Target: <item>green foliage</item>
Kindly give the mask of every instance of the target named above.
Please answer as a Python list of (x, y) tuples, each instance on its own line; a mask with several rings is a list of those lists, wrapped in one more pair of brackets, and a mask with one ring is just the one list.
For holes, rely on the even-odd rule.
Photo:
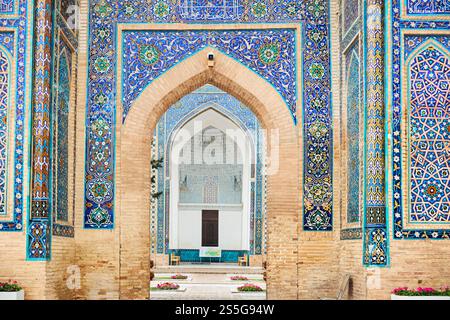
[(264, 290), (260, 287), (256, 285), (252, 284), (246, 284), (238, 288), (238, 291), (243, 292), (260, 292)]
[(448, 287), (444, 287), (440, 289), (428, 288), (424, 288), (420, 287), (415, 289), (408, 289), (407, 287), (403, 287), (401, 288), (397, 288), (392, 291), (393, 294), (400, 296), (450, 296), (450, 288)]
[(17, 283), (17, 281), (11, 281), (11, 280), (7, 282), (0, 282), (0, 292), (17, 292), (22, 290), (22, 286), (21, 288)]
[[(154, 170), (157, 170), (163, 167), (164, 158), (159, 158), (161, 159), (155, 159), (151, 160), (151, 170), (152, 168), (151, 182), (152, 184), (156, 183), (157, 174), (153, 173)], [(162, 192), (154, 192), (156, 193), (152, 193), (151, 195), (153, 199), (157, 199), (164, 193)]]

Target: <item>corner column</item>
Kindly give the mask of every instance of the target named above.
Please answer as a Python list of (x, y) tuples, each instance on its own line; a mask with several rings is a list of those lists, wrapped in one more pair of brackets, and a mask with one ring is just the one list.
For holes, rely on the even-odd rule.
[(28, 260), (48, 260), (50, 256), (51, 228), (51, 217), (49, 205), (50, 146), (50, 112), (51, 90), (50, 85), (51, 75), (52, 14), (52, 0), (35, 0), (34, 25), (34, 31), (33, 78), (32, 130), (32, 142), (31, 169), (32, 173), (31, 190), (31, 209), (29, 214), (27, 256)]
[(388, 235), (386, 221), (385, 174), (385, 124), (384, 85), (384, 28), (383, 24), (384, 14), (384, 0), (367, 0), (366, 15), (366, 53), (366, 104), (367, 108), (366, 123), (367, 136), (366, 155), (365, 208), (363, 262), (365, 266), (384, 266), (388, 264)]

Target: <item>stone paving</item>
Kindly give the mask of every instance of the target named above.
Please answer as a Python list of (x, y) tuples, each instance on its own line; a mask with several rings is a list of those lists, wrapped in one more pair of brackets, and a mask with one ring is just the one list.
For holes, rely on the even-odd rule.
[(186, 274), (189, 278), (186, 280), (175, 280), (169, 279), (173, 274), (156, 273), (154, 281), (151, 282), (151, 287), (156, 287), (158, 283), (170, 282), (179, 284), (181, 289), (186, 291), (181, 292), (159, 291), (150, 291), (151, 300), (266, 300), (266, 292), (248, 293), (232, 293), (241, 285), (248, 283), (256, 284), (265, 290), (267, 287), (260, 274), (246, 274), (245, 276), (249, 278), (249, 281), (231, 281), (230, 277), (237, 274), (228, 274), (224, 273), (214, 274), (194, 273), (190, 274)]

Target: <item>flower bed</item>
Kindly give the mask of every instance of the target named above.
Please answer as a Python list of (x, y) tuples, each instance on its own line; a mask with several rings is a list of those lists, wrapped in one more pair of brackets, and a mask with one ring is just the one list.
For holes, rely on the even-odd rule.
[(174, 283), (166, 282), (167, 283), (158, 284), (156, 288), (159, 290), (177, 290), (181, 287), (179, 285)]
[(172, 276), (171, 279), (176, 280), (184, 280), (188, 279), (188, 276), (179, 274)]
[(18, 285), (17, 281), (11, 281), (11, 280), (7, 282), (0, 282), (0, 300), (24, 300), (24, 292), (21, 286)]
[(424, 288), (420, 287), (415, 289), (410, 289), (406, 287), (395, 288), (391, 293), (391, 299), (394, 300), (439, 300), (443, 299), (446, 300), (450, 300), (450, 287), (445, 287), (440, 289), (436, 289), (428, 287)]
[(230, 279), (234, 281), (248, 281), (249, 279), (247, 277), (243, 276), (232, 276)]
[(11, 281), (11, 280), (7, 282), (0, 282), (0, 292), (17, 292), (22, 290), (22, 287), (19, 286), (17, 282), (18, 281)]
[(256, 285), (252, 284), (246, 284), (244, 285), (239, 287), (236, 289), (240, 292), (262, 292), (263, 290), (262, 288)]

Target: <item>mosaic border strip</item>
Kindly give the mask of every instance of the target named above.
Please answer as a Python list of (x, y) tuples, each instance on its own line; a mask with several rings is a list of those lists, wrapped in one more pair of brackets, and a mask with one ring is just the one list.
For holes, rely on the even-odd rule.
[(386, 222), (385, 164), (385, 82), (384, 33), (384, 19), (385, 9), (383, 0), (367, 0), (365, 10), (365, 38), (366, 80), (365, 89), (366, 119), (366, 135), (365, 190), (365, 204), (363, 230), (363, 265), (382, 267), (388, 265), (389, 261), (388, 232)]
[[(57, 65), (56, 60), (58, 57), (57, 50), (60, 44), (59, 45), (55, 40), (60, 39), (71, 53), (71, 63), (77, 64), (77, 54), (78, 42), (77, 35), (69, 28), (68, 24), (60, 11), (61, 7), (61, 3), (57, 0), (54, 4), (53, 25), (54, 25), (53, 36), (54, 39), (53, 44), (53, 55), (52, 59), (53, 67), (53, 80), (52, 87), (54, 88), (58, 85), (55, 82), (57, 69), (56, 71), (55, 69)], [(75, 221), (75, 195), (72, 196), (73, 205), (72, 208), (68, 207), (68, 215), (72, 209), (72, 213), (71, 220), (69, 220), (70, 226), (64, 221), (59, 221), (57, 218), (57, 213), (53, 211), (54, 207), (56, 206), (52, 205), (52, 234), (55, 236), (73, 238), (75, 235), (75, 229), (74, 225)], [(71, 85), (76, 89), (77, 73), (71, 75), (74, 77)], [(56, 103), (55, 99), (56, 95), (53, 91), (52, 96), (52, 109)], [(51, 200), (49, 201), (53, 202), (54, 196), (53, 188), (52, 186)], [(53, 144), (53, 138), (54, 132), (53, 126), (51, 131), (52, 143)], [(53, 184), (53, 172), (50, 173), (51, 179), (51, 187)], [(56, 169), (56, 165), (52, 163), (52, 170)], [(77, 108), (75, 104), (70, 107), (74, 110)], [(75, 163), (69, 163), (68, 166), (72, 165), (75, 169)], [(72, 70), (76, 70), (76, 66), (71, 68)], [(55, 145), (52, 145), (51, 148), (53, 150)], [(75, 93), (75, 102), (76, 100), (76, 92)], [(53, 109), (51, 113), (55, 113)], [(52, 119), (52, 127), (54, 124)]]
[(31, 159), (32, 167), (30, 191), (31, 195), (31, 207), (28, 231), (28, 248), (27, 257), (31, 260), (50, 260), (51, 228), (51, 217), (49, 201), (50, 197), (49, 191), (50, 173), (50, 120), (51, 92), (50, 85), (51, 81), (52, 39), (53, 6), (51, 0), (36, 0), (34, 14), (34, 34), (33, 41), (34, 45), (33, 60), (33, 90), (32, 113), (32, 148)]
[(26, 86), (26, 81), (28, 72), (27, 63), (27, 53), (28, 42), (27, 38), (30, 12), (32, 12), (32, 4), (25, 0), (17, 1), (20, 11), (20, 16), (12, 16), (7, 19), (0, 15), (0, 27), (7, 32), (11, 31), (15, 32), (16, 53), (13, 54), (16, 62), (16, 74), (15, 78), (16, 82), (15, 111), (15, 147), (14, 166), (15, 170), (14, 175), (14, 190), (10, 194), (14, 196), (14, 210), (12, 214), (12, 221), (0, 221), (0, 232), (8, 231), (13, 232), (22, 231), (23, 227), (24, 207), (23, 203), (24, 199), (23, 191), (24, 183), (24, 132), (27, 120), (25, 117), (26, 104), (29, 92)]
[(363, 235), (363, 229), (361, 228), (351, 228), (347, 229), (342, 229), (340, 233), (340, 239), (343, 240), (358, 240), (362, 239)]
[(0, 7), (0, 19), (2, 19), (4, 17), (17, 17), (17, 15), (19, 11), (19, 0), (11, 0), (8, 7), (3, 5), (5, 7)]

